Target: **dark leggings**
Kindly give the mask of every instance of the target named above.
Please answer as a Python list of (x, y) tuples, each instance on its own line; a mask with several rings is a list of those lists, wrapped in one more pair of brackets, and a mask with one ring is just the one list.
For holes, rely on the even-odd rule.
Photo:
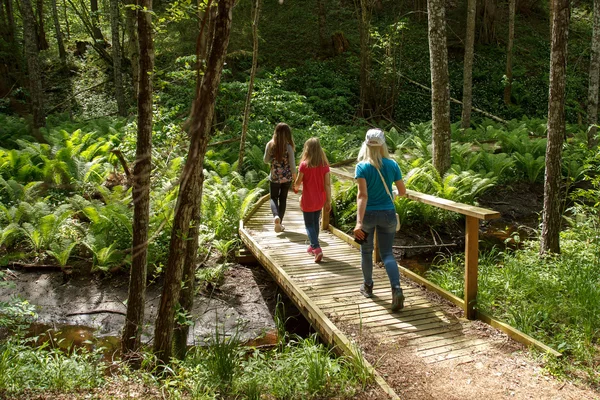
[(270, 204), (273, 217), (279, 216), (282, 222), (286, 209), (286, 205), (288, 193), (292, 182), (278, 183), (270, 182)]

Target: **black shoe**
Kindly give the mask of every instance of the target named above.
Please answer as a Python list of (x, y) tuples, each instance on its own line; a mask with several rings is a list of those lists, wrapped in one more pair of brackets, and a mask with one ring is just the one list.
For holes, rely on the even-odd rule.
[(400, 310), (404, 308), (404, 301), (405, 297), (404, 296), (401, 287), (396, 287), (398, 288), (392, 288), (392, 305), (391, 309), (395, 312)]
[(369, 285), (365, 284), (367, 283), (362, 283), (360, 287), (360, 291), (363, 296), (367, 298), (371, 298), (373, 295), (373, 284)]

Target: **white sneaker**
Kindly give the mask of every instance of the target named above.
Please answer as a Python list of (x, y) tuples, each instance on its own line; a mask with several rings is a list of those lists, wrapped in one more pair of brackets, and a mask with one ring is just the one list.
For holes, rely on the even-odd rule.
[(274, 231), (277, 233), (282, 232), (282, 226), (280, 222), (281, 221), (279, 216), (275, 216), (273, 222), (274, 220)]

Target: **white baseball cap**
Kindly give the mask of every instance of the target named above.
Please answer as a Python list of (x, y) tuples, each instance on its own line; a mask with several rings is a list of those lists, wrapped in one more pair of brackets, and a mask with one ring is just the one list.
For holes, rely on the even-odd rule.
[(380, 129), (369, 129), (366, 134), (365, 141), (365, 143), (369, 146), (381, 146), (386, 143), (385, 142), (385, 136), (382, 130)]

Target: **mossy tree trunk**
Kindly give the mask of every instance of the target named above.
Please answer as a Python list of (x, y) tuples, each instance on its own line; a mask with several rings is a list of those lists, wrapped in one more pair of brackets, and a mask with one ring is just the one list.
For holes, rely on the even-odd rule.
[(553, 16), (552, 25), (549, 94), (547, 133), (548, 137), (546, 152), (543, 217), (540, 254), (553, 253), (560, 253), (559, 237), (561, 220), (560, 209), (561, 152), (565, 133), (565, 95), (566, 79), (567, 45), (570, 10), (569, 0), (553, 0)]
[(113, 71), (115, 91), (115, 95), (118, 111), (118, 115), (123, 116), (127, 116), (127, 108), (124, 93), (122, 74), (122, 56), (120, 38), (120, 19), (119, 0), (110, 0), (110, 22), (111, 26), (112, 50)]
[(588, 132), (587, 137), (588, 147), (592, 148), (597, 142), (596, 138), (598, 118), (599, 87), (600, 85), (600, 0), (594, 0), (593, 19), (593, 30), (590, 61), (589, 76), (589, 80), (587, 114)]
[[(197, 266), (197, 262), (198, 246), (188, 242), (185, 252), (183, 268), (183, 284), (179, 298), (179, 305), (182, 313), (186, 315), (190, 315), (194, 304), (195, 282), (195, 274)], [(215, 7), (211, 6), (212, 2), (209, 1), (204, 11), (200, 14), (201, 20), (200, 28), (196, 52), (197, 62), (199, 70), (205, 71), (208, 48), (212, 43), (214, 32)], [(190, 325), (185, 321), (177, 320), (174, 330), (173, 341), (174, 356), (179, 359), (184, 359), (187, 352), (187, 341)], [(193, 217), (190, 225), (189, 238), (198, 238), (202, 204), (202, 185), (199, 190), (198, 200), (192, 212)], [(203, 82), (200, 74), (197, 75), (197, 86)], [(197, 175), (192, 179), (198, 179)]]
[(506, 73), (505, 72), (506, 79), (504, 91), (504, 102), (507, 106), (511, 104), (512, 81), (513, 79), (512, 66), (512, 62), (514, 39), (515, 11), (516, 4), (516, 0), (509, 0), (509, 30), (507, 46)]
[(132, 263), (130, 271), (129, 291), (126, 321), (122, 341), (122, 351), (124, 355), (139, 350), (141, 333), (143, 325), (147, 270), (147, 258), (150, 200), (150, 186), (153, 114), (152, 110), (153, 100), (152, 96), (153, 90), (152, 80), (154, 65), (154, 49), (152, 33), (152, 0), (140, 0), (140, 5), (142, 9), (137, 11), (137, 22), (140, 54), (139, 65), (140, 75), (138, 105), (138, 125), (136, 155), (136, 162), (134, 168), (133, 196), (134, 208), (132, 256)]
[(472, 107), (472, 75), (474, 52), (475, 23), (476, 21), (476, 6), (477, 0), (468, 0), (467, 5), (467, 19), (465, 41), (465, 48), (463, 74), (463, 79), (462, 118), (461, 125), (464, 130), (470, 127), (470, 123)]
[(446, 36), (446, 28), (444, 0), (428, 0), (428, 28), (430, 59), (432, 96), (431, 100), (432, 106), (432, 130), (433, 164), (436, 169), (442, 177), (450, 166), (450, 148), (451, 144), (450, 129), (450, 103), (448, 63)]
[(246, 140), (247, 133), (250, 113), (251, 103), (254, 81), (256, 73), (258, 61), (258, 27), (260, 12), (261, 0), (256, 0), (253, 18), (252, 32), (253, 38), (253, 55), (251, 71), (248, 85), (248, 89), (245, 103), (243, 121), (239, 152), (237, 171), (242, 173), (244, 159)]
[(180, 298), (184, 262), (189, 246), (194, 246), (196, 252), (198, 247), (197, 237), (189, 237), (193, 232), (192, 227), (198, 224), (198, 213), (203, 182), (203, 162), (210, 135), (216, 97), (223, 67), (231, 28), (232, 9), (235, 0), (220, 0), (218, 4), (218, 12), (215, 23), (215, 31), (211, 48), (202, 82), (197, 88), (196, 97), (193, 104), (189, 122), (190, 146), (185, 165), (181, 176), (179, 194), (176, 206), (162, 295), (155, 328), (154, 341), (154, 351), (161, 362), (167, 363), (171, 356), (175, 311), (176, 305)]

